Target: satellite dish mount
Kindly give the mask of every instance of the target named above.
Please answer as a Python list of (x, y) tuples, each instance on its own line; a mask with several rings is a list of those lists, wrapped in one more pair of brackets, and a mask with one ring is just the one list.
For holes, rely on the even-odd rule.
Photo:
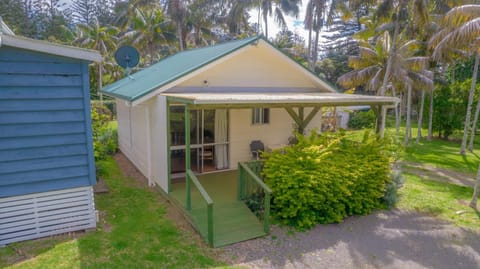
[(139, 54), (137, 50), (133, 47), (129, 46), (121, 46), (115, 53), (115, 59), (118, 65), (122, 66), (121, 67), (126, 69), (126, 75), (130, 77), (130, 73), (132, 68), (139, 64)]

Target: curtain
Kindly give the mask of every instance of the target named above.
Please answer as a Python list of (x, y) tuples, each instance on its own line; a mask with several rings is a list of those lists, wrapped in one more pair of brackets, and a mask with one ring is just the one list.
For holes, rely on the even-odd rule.
[(227, 117), (227, 109), (215, 109), (215, 142), (217, 145), (215, 147), (215, 164), (217, 169), (224, 169), (228, 168), (228, 159), (227, 144), (217, 144), (218, 143), (226, 143), (227, 141), (228, 130)]

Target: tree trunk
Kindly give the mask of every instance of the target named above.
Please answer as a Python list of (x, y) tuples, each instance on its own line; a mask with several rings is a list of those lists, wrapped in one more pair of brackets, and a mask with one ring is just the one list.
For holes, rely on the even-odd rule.
[(182, 51), (184, 50), (184, 44), (182, 32), (182, 24), (181, 22), (177, 22), (177, 34), (179, 45), (179, 50)]
[[(395, 106), (395, 120), (396, 136), (399, 136), (400, 122), (400, 106), (401, 100), (400, 103)], [(392, 87), (392, 93), (394, 97), (397, 97), (396, 92), (394, 87)], [(401, 96), (400, 97), (401, 99)]]
[(310, 8), (311, 12), (310, 13), (311, 15), (308, 27), (309, 30), (308, 35), (308, 51), (307, 53), (309, 62), (309, 66), (311, 70), (313, 70), (313, 66), (312, 61), (313, 57), (312, 56), (312, 47), (311, 49), (312, 41), (313, 22), (313, 0), (310, 0), (309, 5), (310, 3)]
[(433, 86), (430, 92), (430, 96), (429, 113), (429, 119), (428, 130), (427, 141), (431, 141), (432, 140), (433, 132), (433, 115), (434, 111), (433, 110), (434, 92), (434, 86)]
[(268, 18), (267, 16), (263, 16), (265, 27), (265, 36), (268, 41)]
[(472, 128), (470, 134), (470, 138), (468, 148), (469, 151), (473, 151), (474, 145), (474, 140), (476, 132), (478, 120), (479, 115), (480, 111), (480, 96), (478, 99), (477, 105), (475, 110), (474, 119), (472, 124)]
[(421, 92), (421, 100), (420, 107), (418, 115), (418, 123), (417, 134), (416, 143), (419, 143), (422, 136), (422, 130), (423, 112), (424, 108), (425, 92), (423, 89)]
[(475, 61), (473, 74), (472, 79), (471, 88), (469, 94), (468, 104), (467, 107), (465, 123), (464, 128), (464, 132), (461, 145), (460, 154), (465, 155), (466, 153), (467, 140), (471, 122), (470, 123), (471, 117), (471, 112), (475, 89), (476, 84), (476, 80), (478, 73), (478, 67), (480, 59), (480, 54), (477, 52), (475, 52)]
[(321, 28), (318, 26), (319, 24), (318, 20), (317, 23), (317, 29), (315, 31), (315, 41), (313, 49), (314, 51), (313, 65), (313, 67), (312, 71), (314, 71), (316, 64), (316, 63), (318, 60), (318, 49), (319, 35)]
[(407, 94), (407, 110), (406, 121), (405, 140), (405, 146), (408, 145), (409, 140), (410, 136), (411, 120), (411, 103), (412, 87), (409, 83), (407, 86), (408, 89)]
[(480, 190), (480, 164), (477, 173), (476, 181), (474, 186), (474, 190), (471, 202), (470, 202), (469, 206), (477, 210), (477, 202)]
[(99, 62), (98, 65), (98, 93), (100, 100), (100, 104), (103, 105), (103, 96), (102, 89), (103, 85), (102, 78), (102, 62)]
[[(386, 69), (384, 76), (383, 82), (380, 91), (380, 96), (384, 96), (386, 92), (386, 90), (390, 75), (393, 63), (393, 56), (396, 50), (396, 43), (398, 38), (399, 30), (399, 22), (398, 13), (395, 21), (395, 25), (394, 34), (389, 54), (389, 56)], [(383, 120), (380, 124), (380, 133), (384, 133), (385, 126), (385, 122)]]
[(393, 61), (393, 56), (396, 50), (396, 45), (398, 37), (399, 31), (399, 26), (398, 15), (397, 13), (397, 18), (395, 22), (394, 34), (391, 46), (389, 53), (389, 56), (385, 73), (382, 85), (380, 92), (380, 96), (384, 96), (386, 91), (387, 86), (392, 67)]

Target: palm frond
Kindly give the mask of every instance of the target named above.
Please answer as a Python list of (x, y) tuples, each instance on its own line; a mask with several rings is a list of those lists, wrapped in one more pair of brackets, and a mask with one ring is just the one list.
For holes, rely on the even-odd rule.
[(350, 72), (345, 74), (338, 78), (337, 83), (339, 84), (346, 89), (352, 88), (358, 86), (367, 84), (370, 79), (376, 74), (379, 68), (379, 67), (375, 66), (371, 66), (360, 70), (354, 70)]
[(477, 17), (480, 17), (480, 5), (470, 4), (472, 5), (464, 5), (456, 7), (447, 12), (444, 18), (444, 21), (445, 25), (450, 26), (457, 27)]

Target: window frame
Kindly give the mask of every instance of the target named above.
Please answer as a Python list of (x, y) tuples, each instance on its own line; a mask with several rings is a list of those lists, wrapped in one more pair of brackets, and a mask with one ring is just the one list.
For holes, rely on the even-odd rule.
[(261, 107), (257, 107), (252, 109), (252, 113), (251, 122), (252, 125), (262, 125), (269, 124), (270, 122), (270, 108)]

